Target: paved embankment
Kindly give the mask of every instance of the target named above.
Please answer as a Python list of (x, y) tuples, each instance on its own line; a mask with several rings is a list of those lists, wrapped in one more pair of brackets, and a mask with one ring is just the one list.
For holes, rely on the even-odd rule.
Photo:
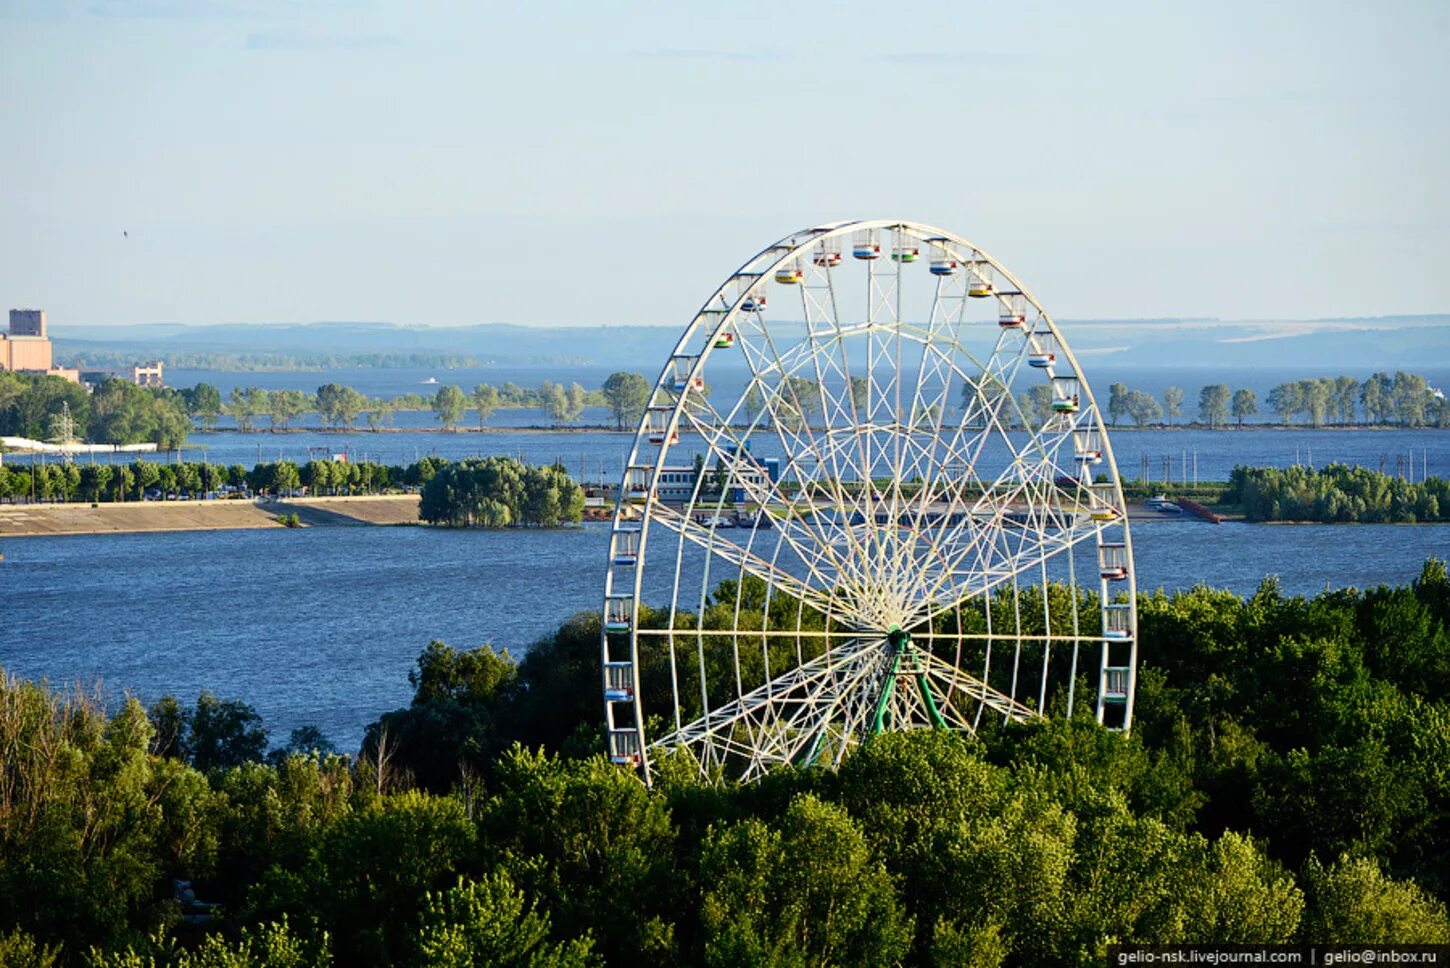
[(418, 524), (418, 495), (389, 495), (381, 496), (308, 498), (260, 502), (237, 500), (106, 503), (95, 506), (83, 504), (0, 505), (0, 537), (44, 535), (237, 529), (283, 527), (276, 520), (277, 515), (295, 513), (303, 526)]

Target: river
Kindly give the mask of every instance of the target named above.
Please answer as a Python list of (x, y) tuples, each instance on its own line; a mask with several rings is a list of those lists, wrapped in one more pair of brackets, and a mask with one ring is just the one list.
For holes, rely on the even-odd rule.
[[(190, 702), (202, 688), (254, 704), (278, 743), (298, 724), (317, 724), (344, 749), (355, 749), (368, 722), (410, 700), (406, 673), (431, 638), (465, 648), (488, 642), (518, 655), (576, 611), (599, 608), (608, 526), (588, 525), (574, 530), (497, 532), (369, 527), (51, 537), (6, 540), (0, 578), (6, 601), (0, 663), (11, 674), (63, 684), (101, 682), (112, 697), (130, 692), (147, 702), (168, 691)], [(1224, 524), (1164, 520), (1133, 527), (1140, 588), (1184, 589), (1201, 581), (1248, 594), (1266, 574), (1278, 574), (1287, 591), (1309, 594), (1330, 587), (1406, 582), (1417, 575), (1426, 556), (1450, 554), (1450, 526), (1312, 526)], [(1152, 643), (1144, 643), (1144, 660), (1152, 662)]]

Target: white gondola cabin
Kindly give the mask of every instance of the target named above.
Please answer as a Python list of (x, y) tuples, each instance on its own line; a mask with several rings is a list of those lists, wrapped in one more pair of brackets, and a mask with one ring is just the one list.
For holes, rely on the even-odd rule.
[(760, 312), (764, 310), (767, 304), (767, 296), (763, 289), (747, 293), (740, 305), (741, 310), (748, 313)]
[(605, 681), (605, 699), (609, 702), (628, 702), (634, 699), (633, 670), (631, 661), (612, 661), (604, 663)]
[(1087, 431), (1074, 434), (1075, 461), (1082, 465), (1093, 465), (1100, 464), (1103, 459), (1102, 445), (1097, 431)]
[(718, 349), (729, 349), (734, 347), (735, 343), (735, 333), (728, 331), (722, 331), (716, 334), (712, 342), (713, 348)]
[(605, 600), (604, 628), (607, 633), (614, 634), (629, 634), (633, 629), (633, 596), (627, 593), (610, 594)]
[(1052, 409), (1054, 413), (1063, 414), (1077, 414), (1080, 409), (1080, 395), (1078, 381), (1073, 377), (1055, 377), (1052, 381)]
[(673, 413), (673, 407), (666, 406), (662, 407), (652, 406), (646, 412), (646, 428), (649, 442), (656, 445), (668, 443), (672, 445), (677, 444), (679, 440), (678, 429), (671, 428), (670, 424)]
[(1123, 581), (1128, 577), (1129, 559), (1125, 543), (1103, 543), (1099, 547), (1100, 578), (1109, 581)]
[(1025, 298), (1019, 295), (1013, 295), (1002, 298), (999, 310), (999, 326), (1005, 329), (1022, 329), (1025, 325), (1026, 321)]
[(614, 532), (613, 563), (618, 566), (625, 567), (635, 567), (638, 563), (640, 541), (642, 532), (639, 525), (621, 527)]
[(852, 249), (853, 257), (860, 260), (872, 260), (879, 259), (881, 255), (881, 248), (875, 230), (861, 230), (854, 233)]
[(947, 240), (939, 238), (928, 240), (930, 247), (930, 261), (929, 266), (931, 274), (944, 277), (955, 276), (960, 270), (961, 264), (949, 247)]
[(825, 240), (819, 243), (813, 252), (812, 259), (814, 265), (826, 268), (834, 268), (842, 262), (841, 241), (838, 237)]
[(1089, 509), (1089, 517), (1092, 521), (1100, 523), (1109, 523), (1120, 519), (1122, 515), (1117, 506), (1117, 497), (1114, 484), (1110, 482), (1100, 482), (1092, 484), (1090, 488), (1091, 498)]
[(802, 283), (804, 277), (804, 272), (799, 262), (793, 261), (779, 267), (774, 274), (775, 281), (780, 284), (791, 285)]
[(1131, 620), (1130, 608), (1129, 604), (1108, 604), (1103, 607), (1103, 634), (1105, 638), (1114, 639), (1126, 639), (1131, 637), (1130, 619)]
[(893, 245), (891, 251), (891, 259), (898, 263), (914, 263), (920, 258), (920, 247), (915, 244), (915, 240), (908, 236), (905, 232), (897, 231), (894, 236)]
[(671, 388), (677, 394), (682, 394), (690, 390), (702, 390), (704, 383), (703, 378), (693, 373), (697, 359), (693, 356), (676, 356), (671, 358)]
[(968, 282), (967, 295), (974, 298), (985, 298), (993, 295), (995, 291), (992, 268), (989, 263), (980, 260), (972, 262), (972, 273)]
[(651, 482), (652, 468), (646, 467), (629, 467), (627, 471), (624, 486), (624, 497), (627, 502), (634, 504), (645, 504), (650, 500), (651, 496), (650, 486)]
[(1108, 666), (1103, 668), (1103, 675), (1102, 696), (1106, 701), (1117, 702), (1125, 702), (1129, 694), (1131, 683), (1131, 667), (1123, 666)]
[(639, 735), (635, 729), (612, 729), (609, 736), (610, 754), (611, 762), (617, 765), (635, 767), (640, 765), (642, 756), (640, 746)]
[(1057, 346), (1055, 338), (1049, 331), (1036, 331), (1031, 333), (1027, 359), (1028, 364), (1032, 367), (1040, 369), (1052, 369), (1057, 363)]

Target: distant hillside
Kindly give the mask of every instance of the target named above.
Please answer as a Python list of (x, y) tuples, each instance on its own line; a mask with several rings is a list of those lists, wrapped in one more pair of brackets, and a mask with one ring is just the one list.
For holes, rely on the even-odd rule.
[[(306, 324), (229, 324), (213, 326), (162, 324), (143, 326), (54, 326), (58, 360), (94, 364), (158, 357), (174, 366), (209, 369), (285, 369), (354, 366), (475, 366), (485, 364), (541, 364), (637, 367), (641, 360), (657, 361), (671, 350), (679, 332), (672, 328), (623, 325), (535, 328), (499, 323), (452, 328), (403, 326), (382, 322), (322, 322)], [(1226, 321), (1187, 318), (1140, 320), (1059, 320), (1075, 352), (1087, 360), (1109, 361), (1115, 368), (1291, 365), (1324, 370), (1346, 367), (1441, 367), (1450, 365), (1450, 315), (1358, 319)]]
[(225, 369), (272, 369), (351, 366), (475, 366), (487, 363), (580, 365), (636, 361), (644, 354), (653, 359), (668, 351), (677, 335), (662, 328), (636, 326), (540, 329), (500, 323), (448, 329), (364, 322), (325, 322), (306, 324), (228, 324), (213, 326), (160, 325), (113, 327), (52, 327), (59, 360), (97, 364), (109, 358), (160, 358), (174, 366)]

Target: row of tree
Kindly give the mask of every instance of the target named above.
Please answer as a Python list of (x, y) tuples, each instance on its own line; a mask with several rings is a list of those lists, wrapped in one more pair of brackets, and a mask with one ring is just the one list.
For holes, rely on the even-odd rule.
[[(1450, 427), (1450, 404), (1442, 392), (1429, 386), (1425, 377), (1400, 371), (1392, 375), (1378, 372), (1362, 382), (1348, 376), (1287, 382), (1274, 387), (1266, 397), (1266, 406), (1287, 426), (1297, 417), (1310, 426), (1365, 424), (1376, 426), (1395, 425), (1405, 427)], [(1183, 414), (1184, 390), (1173, 385), (1164, 389), (1161, 401), (1146, 392), (1115, 382), (1110, 385), (1108, 416), (1115, 427), (1124, 417), (1141, 426), (1165, 422), (1170, 425)], [(1226, 384), (1204, 385), (1198, 397), (1198, 422), (1214, 430), (1233, 420), (1239, 426), (1261, 412), (1257, 394), (1249, 388), (1233, 390)], [(1024, 398), (1023, 409), (1034, 413), (1041, 409), (1039, 400)]]
[(0, 499), (11, 500), (116, 502), (141, 500), (151, 492), (178, 497), (199, 498), (229, 488), (264, 495), (291, 494), (305, 487), (310, 495), (374, 494), (424, 486), (448, 461), (431, 455), (406, 466), (373, 463), (313, 460), (301, 465), (291, 461), (263, 462), (251, 467), (193, 462), (161, 463), (141, 460), (128, 464), (0, 464)]
[(204, 693), (192, 708), (165, 697), (147, 710), (131, 698), (107, 717), (91, 697), (0, 677), (0, 747), (7, 755), (0, 794), (0, 963), (114, 966), (773, 964), (1102, 965), (1108, 943), (1450, 943), (1450, 773), (1450, 575), (1433, 560), (1411, 586), (1286, 597), (1269, 581), (1247, 598), (1205, 588), (1139, 598), (1143, 658), (1133, 734), (1106, 733), (1089, 718), (982, 728), (977, 738), (937, 730), (875, 737), (836, 771), (783, 768), (757, 785), (700, 784), (693, 769), (659, 761), (653, 789), (599, 756), (598, 615), (579, 615), (514, 662), (506, 653), (428, 645), (410, 676), (413, 702), (374, 723), (357, 758), (334, 755), (325, 737), (304, 727), (269, 756), (264, 726), (249, 707)]
[(1306, 521), (1330, 523), (1421, 523), (1450, 521), (1450, 481), (1433, 477), (1416, 484), (1365, 468), (1335, 463), (1320, 469), (1297, 466), (1286, 468), (1236, 466), (1222, 502), (1240, 506), (1248, 521)]
[[(474, 410), (481, 428), (497, 409), (532, 407), (542, 408), (555, 423), (575, 423), (588, 405), (607, 403), (618, 413), (635, 412), (635, 404), (618, 396), (611, 401), (607, 388), (592, 393), (576, 382), (565, 385), (546, 380), (536, 389), (526, 389), (509, 382), (498, 387), (482, 382), (470, 394), (453, 385), (443, 385), (432, 395), (404, 394), (385, 399), (370, 398), (350, 386), (331, 383), (319, 387), (314, 395), (293, 389), (268, 390), (257, 386), (235, 387), (224, 401), (216, 387), (203, 383), (180, 392), (189, 415), (204, 429), (212, 430), (223, 413), (232, 416), (240, 430), (251, 432), (262, 417), (268, 418), (270, 429), (287, 429), (298, 417), (316, 412), (325, 426), (350, 430), (364, 417), (369, 428), (376, 431), (392, 424), (396, 411), (432, 410), (443, 427), (450, 430), (460, 424), (469, 409)], [(615, 374), (634, 378), (643, 383), (643, 377), (637, 374)]]

